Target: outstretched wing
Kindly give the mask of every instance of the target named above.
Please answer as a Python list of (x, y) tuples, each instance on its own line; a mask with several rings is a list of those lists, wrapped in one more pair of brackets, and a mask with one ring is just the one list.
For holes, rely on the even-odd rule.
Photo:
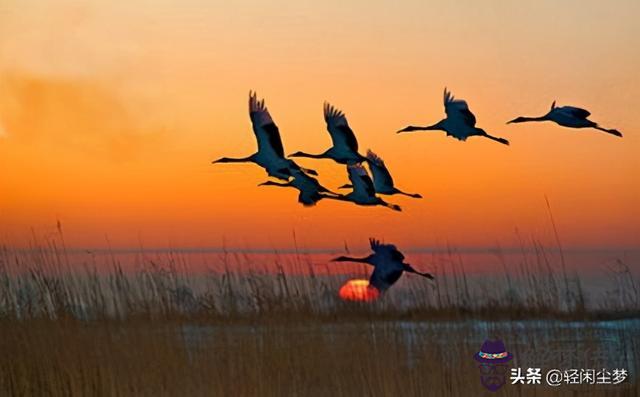
[(374, 238), (369, 238), (370, 245), (371, 249), (375, 252), (378, 252), (379, 248), (381, 245), (380, 241)]
[(564, 106), (558, 109), (562, 110), (561, 111), (569, 113), (573, 117), (581, 119), (585, 119), (590, 116), (590, 112), (584, 109), (570, 106)]
[(392, 249), (390, 250), (390, 254), (391, 260), (397, 263), (402, 264), (405, 258), (405, 256), (397, 249), (395, 245), (391, 245)]
[(404, 255), (399, 251), (395, 245), (391, 244), (385, 244), (374, 238), (369, 239), (371, 249), (377, 254), (382, 255), (388, 260), (397, 261), (402, 262), (404, 259)]
[(344, 113), (326, 102), (324, 104), (324, 117), (327, 124), (327, 129), (331, 136), (332, 141), (334, 148), (345, 148), (354, 152), (358, 152), (358, 142), (353, 132), (350, 128)]
[(374, 186), (376, 187), (376, 191), (383, 191), (387, 189), (391, 189), (394, 187), (394, 183), (393, 179), (384, 162), (383, 159), (370, 150), (368, 150), (366, 158), (373, 177)]
[(470, 110), (466, 101), (457, 99), (445, 88), (444, 93), (444, 101), (445, 111), (448, 118), (455, 119), (459, 119), (465, 124), (471, 127), (474, 127), (476, 123), (476, 118)]
[(398, 268), (388, 267), (376, 266), (370, 278), (369, 283), (372, 287), (373, 286), (381, 292), (383, 292), (393, 285), (401, 276), (404, 270)]
[(299, 190), (298, 202), (302, 204), (306, 207), (308, 207), (315, 206), (318, 201), (323, 197), (316, 192), (312, 192), (303, 190)]
[(258, 146), (258, 152), (273, 152), (277, 157), (284, 158), (284, 150), (280, 135), (278, 128), (272, 119), (267, 108), (264, 103), (264, 99), (258, 100), (256, 92), (250, 92), (249, 99), (249, 112), (252, 123), (254, 134), (256, 135)]
[(365, 169), (362, 165), (358, 164), (348, 165), (347, 167), (350, 180), (353, 187), (354, 192), (359, 195), (365, 195), (371, 197), (375, 196), (375, 189), (372, 181)]
[(294, 178), (292, 183), (300, 189), (303, 190), (316, 193), (324, 189), (316, 178), (310, 176), (298, 169), (292, 170), (292, 175)]

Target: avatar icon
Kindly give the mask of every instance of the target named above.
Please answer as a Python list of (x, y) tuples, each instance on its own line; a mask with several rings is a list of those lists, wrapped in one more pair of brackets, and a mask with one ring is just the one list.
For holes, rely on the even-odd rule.
[(513, 359), (513, 355), (509, 352), (508, 353), (502, 340), (492, 340), (486, 339), (482, 345), (480, 351), (474, 355), (474, 359), (478, 362), (478, 366), (480, 373), (480, 379), (483, 386), (489, 391), (494, 392), (498, 390), (506, 383), (507, 375), (509, 368), (508, 362)]

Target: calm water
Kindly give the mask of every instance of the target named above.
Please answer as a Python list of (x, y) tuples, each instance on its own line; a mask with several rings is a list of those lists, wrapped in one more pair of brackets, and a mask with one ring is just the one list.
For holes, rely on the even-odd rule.
[(512, 366), (567, 369), (573, 368), (598, 369), (626, 368), (633, 375), (640, 359), (637, 354), (640, 349), (640, 319), (612, 321), (567, 321), (545, 320), (509, 321), (386, 321), (363, 323), (342, 322), (315, 324), (296, 324), (260, 326), (231, 325), (219, 326), (207, 326), (184, 325), (181, 330), (185, 342), (190, 348), (197, 349), (209, 338), (214, 338), (223, 333), (231, 333), (240, 339), (260, 340), (275, 332), (287, 334), (294, 338), (297, 333), (317, 332), (330, 339), (348, 337), (365, 332), (394, 334), (406, 350), (410, 368), (420, 360), (429, 359), (412, 353), (418, 351), (424, 352), (437, 347), (445, 351), (449, 348), (457, 352), (468, 352), (469, 361), (461, 364), (459, 355), (452, 354), (447, 365), (463, 367), (473, 364), (472, 355), (477, 352), (485, 339), (502, 339), (507, 349), (514, 357)]

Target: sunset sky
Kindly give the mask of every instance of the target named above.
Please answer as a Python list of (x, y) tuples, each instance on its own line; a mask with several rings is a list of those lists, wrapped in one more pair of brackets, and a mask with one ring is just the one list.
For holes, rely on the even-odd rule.
[[(136, 246), (276, 248), (293, 246), (293, 232), (303, 248), (341, 247), (344, 242), (363, 246), (371, 235), (412, 248), (448, 243), (461, 247), (515, 246), (517, 228), (522, 235), (550, 239), (551, 228), (544, 196), (549, 199), (562, 241), (567, 247), (640, 248), (640, 1), (405, 1), (239, 1), (169, 0), (97, 1), (7, 0), (0, 2), (0, 242), (24, 245), (33, 231), (46, 237), (60, 220), (70, 247)], [(243, 157), (257, 150), (247, 111), (248, 90), (256, 90), (264, 99), (281, 133), (286, 151), (323, 152), (331, 144), (321, 112), (325, 99), (344, 111), (364, 153), (369, 147), (385, 159), (399, 188), (424, 195), (422, 200), (391, 196), (387, 200), (402, 205), (402, 213), (325, 200), (312, 209), (298, 205), (296, 190), (256, 186), (267, 179), (265, 172), (254, 164), (209, 164), (220, 156)], [(409, 124), (428, 125), (443, 118), (442, 92), (445, 86), (468, 103), (482, 129), (512, 141), (509, 147), (481, 138), (460, 142), (437, 132), (396, 135), (395, 131)], [(544, 115), (554, 100), (590, 110), (594, 121), (624, 133), (623, 139), (593, 130), (572, 130), (549, 123), (504, 124), (518, 115)], [(302, 160), (299, 164), (318, 170), (322, 184), (332, 189), (347, 182), (345, 168), (328, 160)]]

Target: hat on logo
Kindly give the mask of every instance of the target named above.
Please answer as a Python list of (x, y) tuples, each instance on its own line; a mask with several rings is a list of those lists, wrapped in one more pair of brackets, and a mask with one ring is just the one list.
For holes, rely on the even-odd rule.
[(491, 363), (498, 364), (505, 363), (512, 360), (513, 356), (511, 353), (507, 352), (504, 344), (502, 340), (485, 340), (482, 345), (481, 350), (474, 355), (474, 359), (479, 362), (484, 363)]

